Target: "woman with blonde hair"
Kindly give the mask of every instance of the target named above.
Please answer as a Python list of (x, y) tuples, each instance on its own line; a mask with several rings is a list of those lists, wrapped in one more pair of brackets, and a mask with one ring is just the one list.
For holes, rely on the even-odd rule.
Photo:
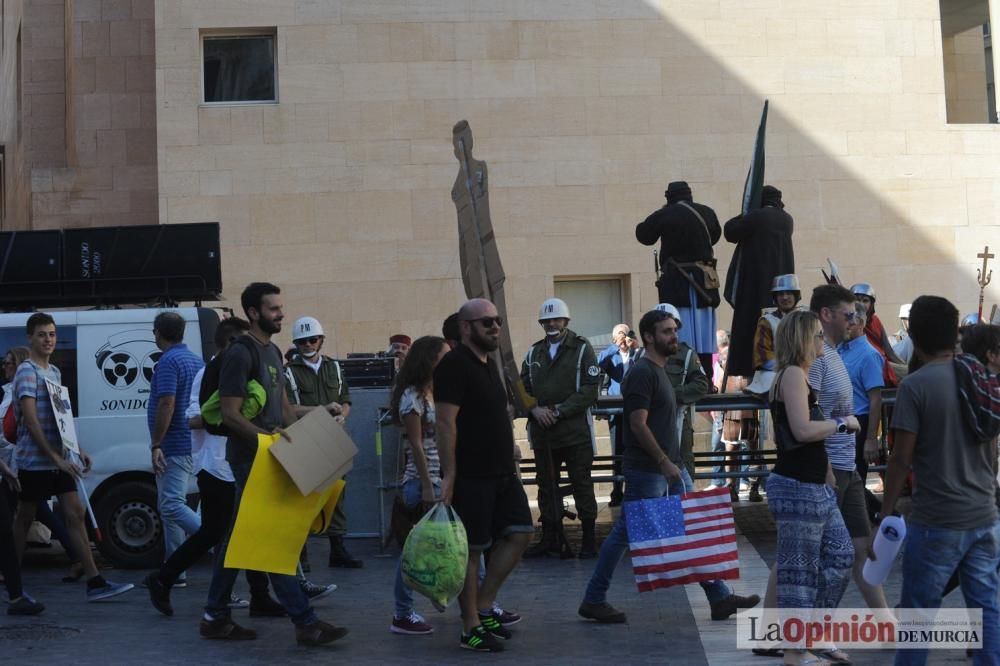
[[(825, 439), (837, 432), (856, 432), (860, 426), (854, 417), (824, 419), (815, 395), (807, 382), (809, 367), (823, 352), (824, 335), (817, 314), (807, 311), (792, 311), (782, 319), (775, 333), (776, 377), (769, 393), (779, 459), (767, 481), (768, 504), (777, 525), (776, 577), (778, 609), (835, 608), (844, 594), (853, 562), (854, 548), (837, 503), (836, 482), (826, 454)], [(807, 651), (784, 649), (784, 664), (826, 663)]]

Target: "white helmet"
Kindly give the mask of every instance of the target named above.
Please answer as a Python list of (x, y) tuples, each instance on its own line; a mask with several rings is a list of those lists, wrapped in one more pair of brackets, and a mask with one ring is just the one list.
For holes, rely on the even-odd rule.
[(898, 317), (901, 319), (909, 319), (910, 314), (911, 304), (904, 304), (900, 306), (899, 311)]
[(980, 323), (980, 319), (979, 314), (974, 312), (975, 313), (970, 313), (964, 316), (960, 323), (960, 327), (975, 325)]
[(667, 303), (659, 303), (654, 309), (665, 313), (672, 317), (677, 322), (679, 327), (682, 323), (682, 320), (679, 311), (674, 305)]
[(302, 317), (295, 321), (292, 331), (292, 337), (293, 341), (314, 336), (324, 336), (323, 328), (318, 320), (312, 317)]
[(544, 301), (541, 306), (539, 312), (538, 321), (543, 321), (562, 318), (569, 320), (570, 316), (569, 309), (566, 303), (562, 299), (556, 298), (551, 298)]

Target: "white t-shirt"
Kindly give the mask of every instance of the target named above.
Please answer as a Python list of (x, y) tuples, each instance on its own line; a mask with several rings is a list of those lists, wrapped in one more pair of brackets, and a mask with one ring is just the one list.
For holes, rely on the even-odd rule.
[(554, 359), (558, 352), (559, 348), (561, 344), (561, 341), (556, 343), (550, 343), (548, 348), (550, 357), (550, 359)]
[[(194, 474), (202, 470), (223, 481), (234, 482), (234, 478), (229, 464), (226, 460), (226, 437), (212, 434), (203, 429), (191, 429), (191, 451)], [(199, 399), (200, 388), (205, 370), (203, 366), (196, 374), (192, 382), (189, 405), (185, 413), (187, 419), (201, 414)]]
[(321, 355), (317, 354), (315, 358), (319, 359), (314, 362), (304, 357), (301, 358), (305, 363), (308, 366), (315, 372), (313, 373), (319, 374), (320, 370), (323, 360)]

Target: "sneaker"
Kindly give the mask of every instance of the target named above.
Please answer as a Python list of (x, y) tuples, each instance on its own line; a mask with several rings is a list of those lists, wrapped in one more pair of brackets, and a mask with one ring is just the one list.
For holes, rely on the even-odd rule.
[(318, 646), (330, 643), (344, 637), (349, 633), (346, 628), (338, 627), (318, 620), (313, 623), (301, 626), (296, 626), (296, 640), (299, 645), (312, 646)]
[(187, 588), (189, 584), (185, 576), (184, 578), (178, 578), (172, 586), (172, 588)]
[(161, 613), (167, 616), (172, 616), (174, 613), (170, 599), (170, 590), (162, 584), (157, 573), (152, 571), (144, 580), (143, 584), (147, 589), (153, 607)]
[(504, 646), (488, 631), (482, 626), (477, 626), (470, 633), (461, 633), (460, 644), (461, 648), (479, 652), (504, 652)]
[(241, 609), (249, 607), (250, 602), (240, 597), (234, 592), (230, 596), (230, 600), (227, 606), (232, 609)]
[(760, 601), (760, 597), (756, 594), (745, 597), (733, 594), (717, 602), (711, 604), (711, 619), (718, 621), (728, 619), (740, 609), (751, 608), (757, 605)]
[(278, 602), (268, 595), (258, 598), (252, 596), (249, 605), (249, 617), (270, 617), (275, 618), (286, 617), (287, 613), (284, 607)]
[(41, 613), (45, 610), (45, 606), (32, 598), (26, 594), (22, 594), (17, 600), (11, 602), (7, 610), (7, 615), (30, 616), (37, 615)]
[(87, 592), (87, 602), (93, 602), (106, 600), (132, 590), (135, 586), (130, 583), (114, 583), (106, 580), (105, 585), (95, 588), (88, 587)]
[(505, 610), (498, 604), (495, 602), (493, 605), (493, 613), (504, 627), (510, 627), (520, 622), (522, 618), (518, 613)]
[(390, 628), (390, 632), (398, 634), (409, 635), (425, 635), (432, 634), (434, 629), (431, 625), (427, 623), (423, 617), (415, 612), (411, 611), (403, 617), (394, 616)]
[(337, 584), (317, 585), (307, 580), (300, 580), (300, 586), (310, 601), (316, 601), (325, 598), (334, 592), (337, 588)]
[(583, 601), (578, 609), (578, 613), (581, 617), (594, 620), (600, 623), (625, 623), (627, 620), (625, 613), (616, 609), (607, 602), (598, 603), (594, 603)]
[(481, 610), (478, 614), (480, 621), (480, 625), (496, 638), (503, 640), (509, 640), (513, 637), (513, 633), (502, 625), (494, 609), (484, 613)]
[(222, 640), (253, 640), (257, 638), (257, 634), (254, 630), (248, 629), (236, 624), (228, 617), (223, 617), (211, 620), (201, 619), (199, 632), (202, 637), (207, 639)]

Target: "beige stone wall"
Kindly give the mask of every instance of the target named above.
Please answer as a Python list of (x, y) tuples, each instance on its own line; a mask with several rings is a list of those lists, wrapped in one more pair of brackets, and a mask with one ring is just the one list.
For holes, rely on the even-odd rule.
[(23, 94), (26, 168), (30, 169), (31, 191), (30, 223), (26, 218), (23, 225), (37, 228), (147, 224), (158, 223), (156, 154), (155, 133), (153, 0), (24, 0)]
[[(493, 219), (507, 276), (507, 297), (516, 353), (537, 337), (536, 308), (552, 292), (554, 275), (630, 275), (631, 320), (656, 303), (649, 250), (633, 242), (633, 226), (661, 203), (668, 180), (688, 179), (698, 200), (714, 206), (723, 221), (736, 213), (763, 98), (770, 98), (767, 180), (784, 190), (788, 210), (794, 217), (798, 272), (805, 285), (818, 283), (827, 256), (836, 259), (846, 280), (875, 284), (887, 327), (896, 329), (895, 308), (922, 293), (942, 293), (968, 312), (976, 304), (975, 253), (996, 237), (996, 196), (1000, 191), (1000, 135), (994, 125), (948, 125), (938, 0), (900, 2), (673, 0), (480, 1), (476, 0), (272, 0), (156, 1), (156, 73), (160, 220), (169, 223), (218, 220), (222, 223), (224, 279), (231, 300), (250, 279), (270, 279), (286, 287), (290, 318), (311, 313), (325, 321), (335, 353), (381, 348), (389, 332), (432, 333), (461, 300), (455, 216), (449, 193), (457, 168), (450, 141), (453, 122), (468, 118), (476, 137), (475, 155), (489, 163)], [(277, 28), (279, 104), (209, 108), (201, 104), (199, 31), (257, 26)], [(723, 240), (716, 249), (724, 268), (733, 248)]]

